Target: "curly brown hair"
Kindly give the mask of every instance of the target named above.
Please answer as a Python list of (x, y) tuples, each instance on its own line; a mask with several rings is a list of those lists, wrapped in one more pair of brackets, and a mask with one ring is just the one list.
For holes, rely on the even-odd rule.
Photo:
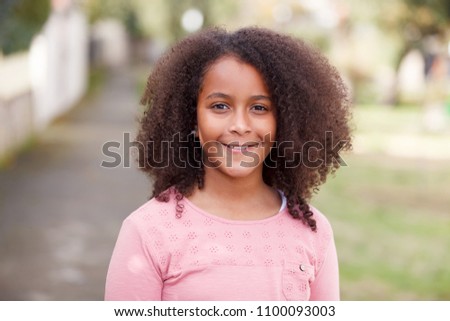
[(335, 172), (343, 162), (338, 152), (351, 149), (351, 133), (349, 122), (351, 116), (349, 94), (338, 72), (318, 50), (298, 39), (259, 27), (248, 27), (231, 32), (218, 28), (203, 30), (178, 42), (159, 60), (149, 78), (141, 102), (148, 107), (140, 120), (140, 127), (136, 140), (139, 152), (138, 161), (140, 168), (152, 178), (154, 183), (153, 197), (161, 201), (168, 201), (170, 186), (177, 190), (177, 217), (183, 212), (182, 198), (191, 195), (195, 186), (202, 189), (204, 175), (201, 146), (192, 131), (196, 125), (196, 113), (197, 99), (205, 73), (211, 65), (223, 56), (232, 56), (255, 67), (261, 74), (270, 92), (276, 111), (277, 128), (275, 144), (264, 163), (263, 176), (265, 183), (282, 191), (286, 195), (289, 213), (296, 219), (300, 219), (315, 232), (316, 226), (308, 201), (330, 174)]

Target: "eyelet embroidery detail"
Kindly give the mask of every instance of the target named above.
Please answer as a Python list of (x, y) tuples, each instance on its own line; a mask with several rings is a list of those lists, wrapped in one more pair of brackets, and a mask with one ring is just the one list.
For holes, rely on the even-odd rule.
[(309, 285), (312, 280), (313, 276), (313, 267), (305, 263), (299, 262), (301, 263), (286, 263), (283, 269), (283, 292), (287, 300), (308, 300), (310, 296), (310, 287)]

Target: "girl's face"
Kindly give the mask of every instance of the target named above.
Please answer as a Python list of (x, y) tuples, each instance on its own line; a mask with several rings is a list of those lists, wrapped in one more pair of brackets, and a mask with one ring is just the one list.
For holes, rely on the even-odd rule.
[(226, 56), (216, 61), (205, 73), (204, 78), (198, 98), (197, 109), (197, 133), (204, 151), (206, 172), (213, 170), (231, 177), (246, 177), (250, 175), (258, 175), (262, 178), (263, 161), (269, 153), (275, 139), (276, 129), (275, 107), (272, 102), (271, 96), (259, 71), (251, 65), (243, 62), (234, 57)]

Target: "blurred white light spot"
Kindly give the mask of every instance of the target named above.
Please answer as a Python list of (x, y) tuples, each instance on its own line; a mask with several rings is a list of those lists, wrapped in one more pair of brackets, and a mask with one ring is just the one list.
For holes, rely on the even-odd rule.
[(201, 11), (197, 9), (189, 9), (183, 13), (181, 21), (181, 24), (184, 29), (189, 32), (194, 32), (198, 30), (202, 27), (204, 20), (204, 19), (203, 15)]
[(292, 10), (290, 6), (285, 4), (278, 4), (273, 7), (273, 11), (272, 13), (274, 18), (277, 23), (285, 23), (290, 21), (292, 17)]
[(326, 9), (329, 4), (327, 0), (317, 0), (313, 1), (309, 0), (299, 0), (298, 2), (306, 9), (310, 11), (318, 11)]
[(424, 124), (427, 130), (431, 132), (439, 132), (444, 130), (446, 125), (445, 112), (443, 104), (435, 103), (431, 104), (426, 108), (424, 116)]
[(325, 10), (319, 11), (316, 11), (314, 15), (316, 20), (319, 25), (325, 28), (331, 28), (329, 29), (336, 27), (339, 21), (337, 14), (337, 13), (329, 9)]

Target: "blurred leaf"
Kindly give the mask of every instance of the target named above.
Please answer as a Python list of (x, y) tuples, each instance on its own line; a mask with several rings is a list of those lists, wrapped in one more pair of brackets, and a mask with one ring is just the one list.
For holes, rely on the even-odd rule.
[(11, 54), (11, 53), (27, 49), (34, 35), (39, 32), (48, 17), (50, 10), (50, 5), (48, 0), (6, 0), (1, 2), (0, 7), (0, 49), (5, 54)]

